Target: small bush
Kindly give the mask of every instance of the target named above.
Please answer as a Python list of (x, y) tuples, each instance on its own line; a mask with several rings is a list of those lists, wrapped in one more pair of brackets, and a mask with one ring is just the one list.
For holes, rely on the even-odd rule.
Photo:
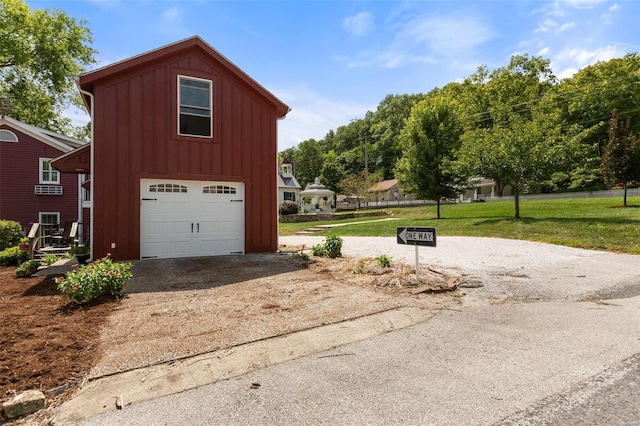
[(336, 258), (342, 256), (341, 249), (343, 242), (342, 237), (330, 235), (326, 237), (324, 245), (326, 250), (326, 255), (331, 258)]
[(391, 258), (388, 256), (384, 254), (383, 254), (375, 258), (379, 266), (383, 268), (387, 268), (391, 266)]
[(22, 230), (20, 225), (18, 222), (6, 220), (0, 220), (0, 250), (4, 250), (7, 248), (15, 246), (19, 243), (20, 239), (22, 236)]
[(279, 207), (279, 211), (280, 215), (286, 215), (297, 214), (299, 210), (298, 207), (297, 203), (294, 202), (289, 200), (286, 200), (281, 203)]
[(0, 251), (0, 266), (13, 266), (17, 265), (22, 262), (28, 260), (28, 252), (21, 250), (16, 246), (14, 247), (10, 247)]
[(42, 262), (49, 266), (56, 262), (61, 258), (54, 254), (47, 254), (42, 260)]
[(335, 258), (342, 256), (341, 251), (343, 240), (338, 236), (330, 235), (325, 238), (323, 243), (312, 247), (312, 255), (317, 256)]
[(41, 263), (37, 260), (30, 260), (21, 264), (15, 271), (15, 276), (18, 278), (27, 277), (31, 275), (37, 271)]
[(103, 295), (117, 295), (121, 293), (127, 282), (132, 276), (130, 263), (119, 263), (113, 262), (109, 255), (90, 264), (80, 266), (70, 271), (63, 277), (56, 278), (57, 288), (61, 291), (63, 296), (78, 303), (83, 303)]
[(355, 269), (353, 273), (356, 274), (360, 274), (364, 273), (365, 263), (366, 262), (362, 259), (360, 259), (357, 264)]
[(326, 250), (324, 244), (320, 244), (312, 246), (312, 254), (315, 256), (322, 257), (326, 256)]

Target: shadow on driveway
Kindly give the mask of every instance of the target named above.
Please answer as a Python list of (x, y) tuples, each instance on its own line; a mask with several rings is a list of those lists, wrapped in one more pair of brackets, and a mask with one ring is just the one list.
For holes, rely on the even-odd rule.
[(253, 254), (173, 259), (159, 259), (134, 261), (132, 269), (133, 277), (125, 288), (125, 293), (136, 293), (197, 290), (217, 287), (285, 273), (304, 270), (304, 262), (289, 255), (273, 253)]

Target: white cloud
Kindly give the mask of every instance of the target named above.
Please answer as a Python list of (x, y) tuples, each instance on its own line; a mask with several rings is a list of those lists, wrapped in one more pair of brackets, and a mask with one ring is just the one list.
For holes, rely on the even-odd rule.
[(369, 12), (361, 12), (357, 14), (343, 19), (343, 28), (348, 32), (356, 36), (361, 36), (366, 34), (370, 32), (374, 27), (374, 20), (373, 15)]
[(173, 7), (163, 11), (161, 15), (162, 19), (167, 22), (173, 22), (180, 21), (181, 19), (181, 15), (180, 11), (177, 7)]
[(611, 6), (610, 6), (608, 10), (610, 11), (608, 12), (614, 12), (620, 9), (620, 8), (619, 4), (616, 3)]
[(558, 32), (563, 32), (576, 26), (575, 22), (569, 22), (560, 26), (560, 27), (558, 30)]
[(303, 141), (312, 138), (319, 140), (325, 137), (328, 131), (336, 128), (356, 117), (363, 117), (367, 110), (372, 110), (376, 107), (333, 99), (324, 98), (304, 85), (296, 86), (274, 91), (280, 99), (291, 107), (292, 111), (282, 120), (278, 124), (279, 139), (278, 144), (278, 152), (294, 146)]
[(395, 37), (386, 47), (376, 51), (372, 50), (362, 51), (353, 59), (347, 61), (347, 67), (375, 66), (383, 68), (398, 68), (417, 63), (436, 63), (443, 58), (457, 60), (461, 56), (470, 54), (480, 45), (494, 38), (494, 31), (475, 17), (430, 15), (421, 15), (404, 22), (390, 23), (390, 28), (398, 28)]
[(542, 21), (534, 31), (534, 33), (544, 32), (548, 32), (557, 27), (558, 26), (557, 22), (549, 18), (547, 18)]
[(562, 78), (570, 77), (579, 70), (587, 66), (600, 62), (604, 62), (614, 58), (622, 57), (626, 52), (618, 47), (609, 45), (598, 49), (591, 50), (576, 48), (564, 50), (554, 57), (551, 62), (552, 69), (556, 70), (555, 73), (557, 77)]
[(538, 51), (539, 52), (535, 55), (538, 56), (543, 56), (548, 54), (550, 50), (548, 47), (545, 47)]

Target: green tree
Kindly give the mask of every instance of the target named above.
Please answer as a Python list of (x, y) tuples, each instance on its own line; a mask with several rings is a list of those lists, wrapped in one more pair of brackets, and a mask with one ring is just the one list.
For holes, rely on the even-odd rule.
[(582, 159), (575, 167), (571, 174), (570, 188), (601, 188), (603, 183), (600, 164), (604, 144), (608, 141), (607, 122), (611, 116), (611, 111), (617, 108), (620, 121), (624, 121), (628, 115), (632, 117), (632, 130), (640, 132), (640, 97), (637, 92), (640, 88), (640, 53), (630, 53), (621, 58), (615, 58), (605, 62), (598, 62), (579, 71), (571, 78), (564, 79), (552, 93), (552, 100), (562, 111), (562, 119), (565, 125), (578, 125), (585, 130), (585, 136), (582, 141), (590, 155)]
[(512, 57), (508, 66), (496, 70), (487, 76), (482, 69), (476, 80), (482, 85), (478, 102), (486, 106), (486, 111), (474, 116), (462, 138), (462, 144), (456, 166), (470, 175), (482, 176), (506, 183), (511, 186), (514, 196), (514, 218), (520, 218), (519, 199), (527, 184), (541, 181), (557, 171), (565, 171), (580, 151), (577, 146), (577, 130), (570, 128), (563, 128), (558, 119), (549, 113), (540, 101), (555, 82), (547, 59), (524, 55)]
[(293, 163), (296, 178), (303, 188), (310, 182), (313, 182), (315, 178), (320, 176), (323, 168), (323, 153), (321, 152), (320, 145), (315, 139), (307, 139), (307, 140), (300, 142), (297, 147), (293, 152), (292, 158), (290, 159)]
[(409, 118), (413, 106), (419, 101), (426, 97), (422, 94), (413, 94), (393, 95), (389, 94), (381, 101), (376, 110), (371, 116), (369, 152), (370, 163), (371, 169), (381, 174), (383, 179), (392, 179), (394, 176), (396, 162), (401, 155), (402, 148), (399, 142), (399, 136), (405, 125), (405, 121)]
[(456, 115), (452, 100), (439, 96), (432, 96), (415, 105), (405, 127), (400, 136), (400, 141), (403, 147), (402, 158), (396, 163), (396, 177), (403, 188), (421, 198), (436, 200), (437, 204), (437, 218), (440, 219), (440, 202), (441, 198), (455, 197), (463, 186), (465, 179), (449, 167), (452, 160), (455, 160), (455, 154), (460, 145), (460, 139), (462, 132), (462, 126)]
[(357, 197), (356, 198), (359, 210), (363, 202), (365, 202), (369, 194), (370, 189), (378, 180), (378, 175), (369, 173), (365, 169), (348, 176), (341, 181), (339, 185), (340, 190), (344, 195)]
[(93, 57), (95, 50), (89, 46), (92, 42), (91, 34), (84, 21), (78, 21), (59, 10), (31, 10), (24, 0), (0, 0), (0, 95), (11, 100), (10, 113), (12, 117), (30, 124), (55, 131), (69, 133), (71, 129), (70, 120), (61, 117), (62, 110), (72, 103), (81, 104), (74, 82), (74, 77), (84, 71), (86, 66), (95, 63)]
[(629, 116), (622, 123), (618, 115), (618, 111), (614, 109), (607, 129), (608, 139), (605, 143), (602, 158), (602, 172), (608, 184), (622, 183), (624, 190), (624, 200), (623, 205), (627, 207), (627, 186), (629, 182), (640, 180), (640, 137), (638, 133), (634, 133)]

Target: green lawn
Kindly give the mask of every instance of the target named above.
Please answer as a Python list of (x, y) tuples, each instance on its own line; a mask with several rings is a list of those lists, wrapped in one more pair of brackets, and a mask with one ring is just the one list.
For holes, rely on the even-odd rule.
[[(621, 208), (623, 198), (603, 198), (521, 201), (520, 205), (521, 219), (513, 219), (514, 207), (513, 201), (442, 205), (441, 210), (442, 219), (436, 220), (436, 206), (404, 208), (384, 208), (393, 212), (393, 217), (401, 218), (400, 220), (351, 225), (316, 234), (325, 235), (330, 233), (343, 236), (396, 236), (396, 226), (425, 226), (436, 227), (439, 236), (480, 236), (530, 240), (583, 248), (636, 254), (640, 254), (640, 197), (628, 198), (628, 208)], [(280, 224), (280, 235), (292, 235), (297, 231), (320, 224), (355, 222), (380, 218), (361, 218), (343, 221), (323, 222), (311, 222), (291, 224)]]

